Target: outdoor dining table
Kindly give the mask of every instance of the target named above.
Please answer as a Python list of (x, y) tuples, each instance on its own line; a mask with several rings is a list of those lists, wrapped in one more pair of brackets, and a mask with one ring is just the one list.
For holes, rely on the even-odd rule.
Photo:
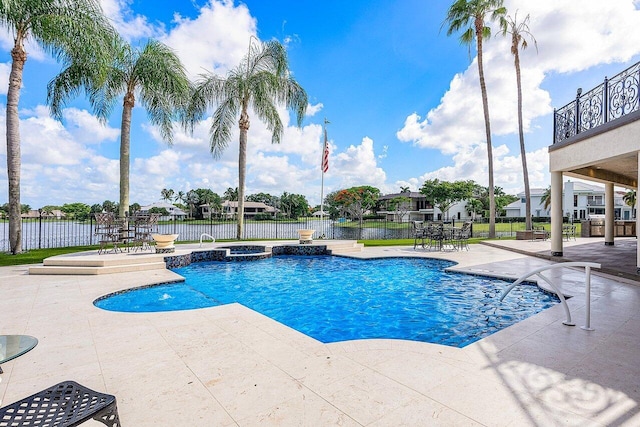
[[(0, 335), (0, 364), (1, 364), (14, 359), (24, 354), (34, 348), (38, 342), (37, 338), (26, 335)], [(0, 374), (4, 373), (0, 366)]]

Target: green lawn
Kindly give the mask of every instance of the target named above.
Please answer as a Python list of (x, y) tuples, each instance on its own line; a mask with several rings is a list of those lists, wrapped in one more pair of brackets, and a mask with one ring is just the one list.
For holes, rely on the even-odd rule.
[(76, 247), (57, 248), (45, 249), (36, 249), (27, 251), (17, 255), (13, 255), (9, 253), (0, 253), (0, 266), (5, 266), (42, 263), (44, 259), (53, 256), (71, 253), (98, 249), (100, 246), (78, 246)]

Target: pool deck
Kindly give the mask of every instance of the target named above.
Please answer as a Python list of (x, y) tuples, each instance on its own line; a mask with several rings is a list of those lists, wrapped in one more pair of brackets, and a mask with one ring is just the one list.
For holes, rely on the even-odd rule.
[[(597, 274), (592, 277), (591, 325), (595, 331), (581, 329), (585, 319), (584, 272), (565, 268), (549, 275), (560, 281), (563, 293), (575, 296), (567, 301), (578, 327), (564, 326), (565, 313), (559, 305), (462, 349), (424, 343), (395, 340), (366, 340), (323, 344), (238, 304), (189, 311), (157, 313), (115, 313), (94, 308), (92, 301), (102, 295), (125, 288), (177, 279), (177, 274), (164, 269), (91, 276), (28, 276), (28, 266), (0, 267), (0, 331), (4, 334), (24, 334), (36, 336), (40, 343), (29, 353), (2, 365), (5, 374), (0, 374), (0, 407), (67, 379), (116, 396), (122, 426), (416, 426), (421, 425), (464, 426), (640, 426), (640, 285), (636, 282), (618, 277)], [(551, 262), (543, 258), (483, 245), (471, 245), (470, 251), (437, 253), (405, 247), (368, 247), (356, 257), (421, 256), (444, 258), (459, 262), (456, 268), (468, 272), (514, 277)]]

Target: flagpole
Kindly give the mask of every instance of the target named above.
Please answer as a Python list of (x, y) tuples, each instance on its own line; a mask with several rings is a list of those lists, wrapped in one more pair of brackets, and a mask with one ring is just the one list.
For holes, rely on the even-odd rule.
[(326, 118), (324, 119), (323, 128), (324, 142), (322, 147), (321, 158), (321, 199), (320, 208), (321, 218), (325, 217), (324, 216), (323, 204), (324, 200), (324, 176), (325, 172), (324, 163), (325, 150), (327, 149), (327, 136), (326, 125), (330, 122)]

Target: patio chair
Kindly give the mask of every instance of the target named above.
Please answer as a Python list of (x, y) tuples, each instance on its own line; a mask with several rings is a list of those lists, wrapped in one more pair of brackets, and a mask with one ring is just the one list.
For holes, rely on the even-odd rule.
[(472, 223), (470, 221), (466, 221), (460, 229), (456, 230), (454, 238), (455, 244), (458, 250), (464, 249), (469, 250), (468, 240), (471, 236), (471, 227)]
[(575, 241), (576, 239), (576, 226), (574, 225), (563, 225), (563, 238), (569, 241), (572, 237)]
[(65, 381), (4, 407), (0, 409), (0, 427), (42, 426), (51, 427), (75, 427), (91, 419), (95, 420), (109, 427), (120, 427), (120, 424), (115, 396), (94, 391), (73, 381)]
[(120, 241), (120, 225), (117, 221), (114, 214), (110, 212), (105, 213), (95, 213), (96, 224), (95, 226), (94, 233), (97, 237), (100, 247), (98, 253), (100, 254), (105, 253), (108, 251), (112, 251), (117, 252)]
[(414, 251), (418, 245), (418, 241), (420, 241), (420, 244), (424, 249), (425, 245), (425, 233), (424, 222), (422, 221), (413, 221), (414, 247)]
[(157, 226), (160, 215), (155, 213), (150, 214), (139, 214), (134, 217), (134, 240), (135, 250), (139, 249), (142, 250), (151, 250), (153, 241), (152, 234), (157, 232)]

